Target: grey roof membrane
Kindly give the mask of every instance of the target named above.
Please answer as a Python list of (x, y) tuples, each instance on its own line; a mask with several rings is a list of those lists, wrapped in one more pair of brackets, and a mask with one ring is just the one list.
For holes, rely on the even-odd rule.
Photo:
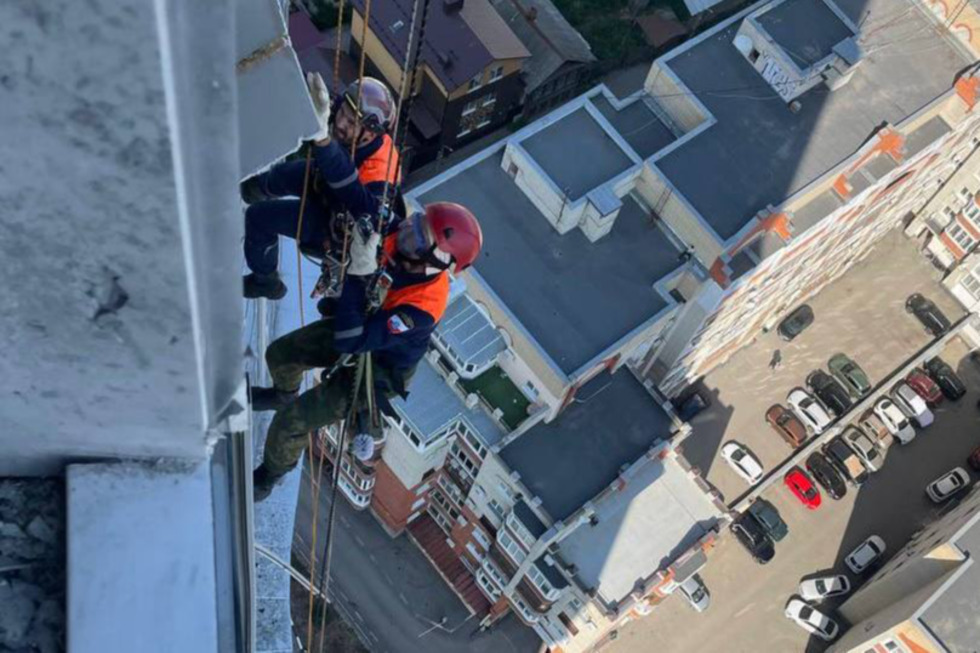
[(974, 653), (980, 640), (980, 578), (980, 563), (976, 559), (980, 554), (980, 522), (977, 522), (956, 541), (956, 545), (969, 554), (974, 561), (971, 567), (967, 570), (933, 602), (920, 618), (951, 653)]
[(487, 364), (506, 348), (506, 343), (490, 319), (483, 314), (469, 296), (463, 293), (450, 303), (436, 328), (436, 333), (443, 338), (452, 350), (463, 360), (463, 364), (471, 364), (478, 368)]
[(844, 204), (840, 196), (832, 189), (827, 189), (805, 204), (792, 212), (792, 223), (797, 236), (802, 233)]
[(582, 525), (559, 545), (563, 558), (577, 567), (577, 576), (587, 586), (597, 590), (600, 597), (610, 604), (618, 603), (633, 590), (637, 582), (659, 569), (666, 568), (715, 526), (720, 515), (711, 500), (674, 460), (649, 461), (629, 481), (625, 489), (596, 504), (597, 525)]
[(423, 442), (428, 442), (445, 427), (458, 419), (463, 418), (471, 425), (485, 444), (491, 447), (504, 437), (503, 430), (479, 407), (469, 409), (438, 374), (426, 358), (420, 362), (411, 382), (408, 399), (395, 398), (392, 402), (397, 411), (411, 424), (422, 438)]
[[(880, 21), (876, 32), (866, 34), (863, 46), (869, 55), (857, 68), (851, 81), (833, 93), (821, 84), (800, 97), (801, 110), (794, 114), (731, 43), (739, 26), (737, 21), (672, 58), (667, 64), (715, 115), (717, 123), (658, 161), (657, 166), (724, 240), (730, 238), (765, 205), (777, 204), (853, 154), (885, 120), (895, 125), (950, 88), (958, 71), (969, 63), (908, 0), (843, 0), (837, 4), (853, 20), (859, 20), (868, 11), (867, 21)], [(802, 0), (791, 0), (783, 5), (785, 11), (793, 10)], [(884, 16), (900, 16), (901, 20), (886, 24)]]
[(905, 155), (909, 157), (913, 156), (942, 136), (949, 132), (951, 128), (942, 117), (937, 115), (910, 132), (906, 138), (904, 151)]
[[(500, 166), (502, 154), (497, 153), (465, 169), (416, 199), (423, 204), (440, 200), (458, 202), (470, 208), (480, 220), (485, 243), (475, 269), (565, 374), (570, 374), (668, 305), (652, 285), (677, 267), (680, 252), (660, 229), (650, 223), (643, 209), (627, 196), (611, 232), (593, 244), (577, 229), (560, 236)], [(590, 160), (590, 152), (577, 153), (576, 160)]]
[(571, 200), (575, 200), (601, 184), (610, 180), (633, 165), (632, 161), (585, 109), (578, 109), (519, 143), (532, 158)]
[(615, 109), (603, 95), (592, 97), (592, 103), (636, 152), (644, 160), (676, 139), (670, 130), (642, 100), (637, 100), (620, 110)]
[(804, 70), (831, 54), (834, 46), (853, 35), (851, 30), (827, 5), (823, 0), (788, 0), (759, 16), (756, 20), (786, 53), (800, 69)]
[(671, 422), (668, 416), (629, 371), (623, 370), (611, 376), (606, 372), (579, 390), (575, 403), (567, 408), (551, 423), (537, 425), (503, 448), (500, 455), (510, 468), (518, 472), (524, 485), (542, 500), (542, 506), (554, 520), (565, 519), (616, 479), (623, 465), (631, 464), (644, 454), (656, 442), (669, 437)]

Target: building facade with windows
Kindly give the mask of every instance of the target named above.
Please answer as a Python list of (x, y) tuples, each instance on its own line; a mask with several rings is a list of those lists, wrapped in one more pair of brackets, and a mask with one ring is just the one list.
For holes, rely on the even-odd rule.
[[(426, 19), (426, 28), (417, 66), (415, 87), (408, 91), (414, 98), (409, 119), (416, 142), (410, 155), (413, 166), (449, 152), (458, 146), (509, 121), (519, 109), (523, 91), (521, 70), (530, 53), (487, 0), (449, 0), (430, 4)], [(350, 50), (356, 61), (365, 52), (368, 71), (388, 83), (396, 94), (402, 85), (413, 6), (412, 0), (392, 0), (372, 4), (366, 32), (364, 28), (365, 0), (353, 0)], [(411, 62), (407, 74), (413, 75)]]
[(840, 606), (839, 613), (852, 625), (829, 650), (833, 653), (965, 653), (975, 650), (980, 639), (980, 569), (975, 562), (980, 549), (980, 488), (974, 487), (969, 494), (945, 509), (933, 522), (925, 525), (867, 583)]

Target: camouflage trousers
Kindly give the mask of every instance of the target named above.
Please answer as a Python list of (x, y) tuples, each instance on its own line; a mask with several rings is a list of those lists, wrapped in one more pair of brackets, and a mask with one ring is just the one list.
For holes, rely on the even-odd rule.
[[(300, 395), (295, 401), (277, 411), (269, 427), (264, 450), (264, 464), (272, 476), (280, 476), (290, 471), (298, 462), (309, 443), (309, 433), (344, 419), (348, 413), (356, 372), (355, 367), (342, 367), (327, 382), (318, 384)], [(333, 319), (322, 319), (290, 333), (272, 342), (267, 349), (266, 360), (276, 389), (290, 391), (297, 390), (302, 383), (303, 373), (314, 368), (331, 368), (341, 357), (333, 348)], [(377, 392), (392, 396), (390, 381), (393, 373), (374, 364), (373, 369)]]

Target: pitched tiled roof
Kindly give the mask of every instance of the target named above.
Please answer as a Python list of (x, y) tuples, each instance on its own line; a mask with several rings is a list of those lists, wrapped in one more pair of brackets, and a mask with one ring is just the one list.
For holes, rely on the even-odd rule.
[[(442, 1), (430, 3), (427, 17), (425, 39), (420, 56), (450, 93), (467, 82), (495, 60), (529, 57), (528, 51), (489, 4), (489, 0), (463, 0), (461, 9), (451, 9)], [(401, 65), (405, 58), (414, 0), (387, 0), (371, 4), (370, 29), (382, 43), (389, 54)], [(365, 11), (365, 0), (352, 0), (353, 7), (363, 16)]]
[(567, 62), (589, 63), (596, 60), (589, 44), (565, 18), (550, 0), (491, 0), (495, 9), (531, 53), (531, 57), (524, 67), (527, 90), (532, 91), (542, 84), (560, 67)]

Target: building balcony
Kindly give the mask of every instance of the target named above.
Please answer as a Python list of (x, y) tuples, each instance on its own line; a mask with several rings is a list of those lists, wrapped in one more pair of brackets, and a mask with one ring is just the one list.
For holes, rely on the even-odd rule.
[(486, 405), (491, 413), (501, 410), (500, 421), (510, 430), (516, 429), (529, 415), (528, 409), (531, 402), (498, 366), (494, 366), (473, 380), (459, 379), (459, 385), (467, 393), (476, 394)]

